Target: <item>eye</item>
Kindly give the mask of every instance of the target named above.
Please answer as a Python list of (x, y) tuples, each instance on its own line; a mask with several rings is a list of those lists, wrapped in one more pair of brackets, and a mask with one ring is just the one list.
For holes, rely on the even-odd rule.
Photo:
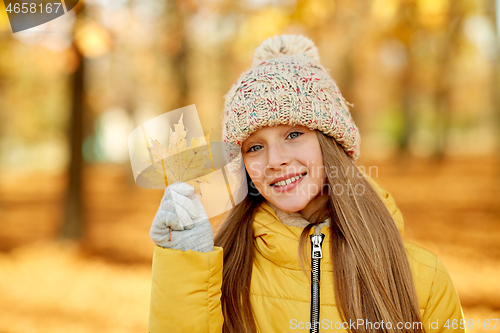
[[(304, 133), (298, 132), (293, 132), (289, 134), (288, 137), (291, 137), (293, 139), (303, 134)], [(294, 137), (294, 134), (298, 134), (296, 135)]]
[(255, 150), (252, 150), (257, 147), (263, 147), (259, 145), (255, 145), (255, 146), (250, 147), (248, 151), (247, 150), (247, 154), (249, 152), (253, 152), (259, 150), (260, 150), (260, 148)]

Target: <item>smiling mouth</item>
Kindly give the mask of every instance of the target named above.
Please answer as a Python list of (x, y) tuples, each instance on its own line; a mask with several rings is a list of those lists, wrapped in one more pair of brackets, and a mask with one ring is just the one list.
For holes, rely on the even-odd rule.
[(278, 187), (285, 186), (298, 180), (301, 178), (302, 178), (308, 173), (306, 172), (302, 174), (301, 175), (290, 178), (286, 180), (277, 182), (270, 185), (271, 186)]

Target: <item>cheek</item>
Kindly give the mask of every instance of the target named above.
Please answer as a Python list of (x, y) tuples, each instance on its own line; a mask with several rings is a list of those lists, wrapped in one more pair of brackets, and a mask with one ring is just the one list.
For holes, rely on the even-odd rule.
[(262, 182), (264, 169), (261, 163), (254, 161), (250, 161), (246, 160), (248, 161), (244, 161), (245, 165), (245, 167), (250, 178), (254, 183), (256, 185)]
[(312, 178), (317, 179), (326, 179), (326, 171), (324, 165), (323, 158), (321, 152), (321, 150), (317, 151), (315, 150), (303, 157), (303, 160), (306, 165), (311, 173)]

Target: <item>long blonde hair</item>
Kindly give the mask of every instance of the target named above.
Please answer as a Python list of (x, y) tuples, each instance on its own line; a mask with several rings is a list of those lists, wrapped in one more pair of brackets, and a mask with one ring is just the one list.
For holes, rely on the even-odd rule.
[[(418, 304), (417, 295), (402, 238), (390, 214), (382, 201), (370, 184), (336, 141), (316, 130), (323, 156), (329, 190), (329, 199), (323, 209), (319, 209), (308, 220), (312, 223), (304, 229), (300, 237), (299, 248), (299, 258), (305, 259), (306, 240), (312, 226), (329, 216), (332, 222), (330, 228), (331, 238), (330, 249), (333, 265), (334, 292), (338, 309), (341, 317), (344, 321), (363, 319), (372, 322), (392, 322), (392, 330), (386, 327), (375, 330), (362, 328), (349, 331), (356, 332), (396, 332), (396, 322), (422, 322)], [(224, 259), (221, 303), (224, 316), (224, 332), (256, 332), (256, 326), (250, 302), (250, 289), (253, 259), (253, 221), (255, 213), (265, 199), (256, 189), (247, 173), (247, 180), (249, 195), (231, 211), (217, 232), (214, 243), (224, 249)], [(338, 185), (350, 190), (339, 194), (332, 190)], [(364, 191), (362, 195), (355, 194), (360, 185)], [(408, 332), (421, 332), (420, 328), (404, 330)], [(332, 175), (327, 170), (341, 170)]]

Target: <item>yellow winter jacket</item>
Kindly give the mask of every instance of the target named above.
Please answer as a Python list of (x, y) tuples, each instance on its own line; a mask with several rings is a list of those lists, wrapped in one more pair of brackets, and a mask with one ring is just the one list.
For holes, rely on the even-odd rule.
[[(298, 256), (298, 240), (303, 228), (285, 225), (281, 222), (275, 212), (267, 203), (263, 203), (256, 214), (254, 222), (254, 261), (251, 284), (251, 303), (259, 332), (309, 332), (311, 289), (310, 280), (301, 269)], [(190, 250), (186, 251), (167, 249), (155, 246), (153, 259), (151, 303), (149, 325), (149, 333), (186, 332), (203, 332), (218, 333), (222, 331), (223, 319), (220, 300), (221, 294), (223, 255), (222, 248), (216, 247), (214, 251), (205, 253)], [(425, 332), (466, 332), (459, 327), (463, 315), (459, 299), (451, 280), (442, 262), (435, 254), (409, 242), (404, 243), (416, 287), (419, 305), (423, 320), (422, 324)], [(320, 316), (320, 332), (336, 331), (347, 332), (347, 325), (353, 328), (355, 324), (370, 325), (366, 322), (352, 323), (342, 323), (336, 305), (333, 291), (332, 264), (329, 251), (323, 251), (323, 257), (321, 261)], [(384, 190), (373, 180), (367, 177), (386, 205), (402, 234), (404, 224), (403, 217), (390, 194)], [(330, 236), (327, 226), (320, 231), (326, 235), (323, 244), (323, 249), (329, 249)], [(403, 326), (401, 332), (405, 331)]]

